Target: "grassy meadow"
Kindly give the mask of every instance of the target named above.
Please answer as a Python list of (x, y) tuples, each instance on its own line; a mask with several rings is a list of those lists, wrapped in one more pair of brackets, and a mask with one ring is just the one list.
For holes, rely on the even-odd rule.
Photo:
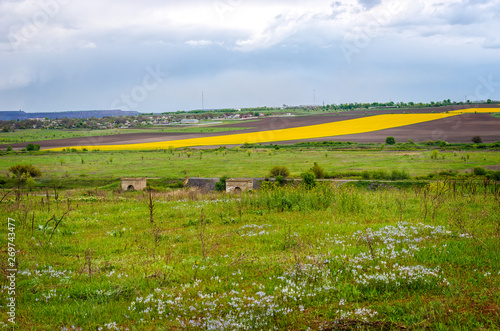
[[(347, 184), (340, 186), (323, 183), (309, 190), (299, 186), (275, 187), (239, 196), (222, 193), (205, 193), (189, 190), (162, 192), (121, 192), (116, 190), (78, 189), (46, 193), (37, 192), (6, 195), (0, 204), (3, 217), (0, 238), (2, 253), (7, 251), (7, 218), (15, 219), (17, 272), (16, 289), (16, 323), (14, 327), (3, 318), (0, 327), (16, 330), (341, 330), (355, 329), (378, 330), (424, 329), (443, 330), (500, 329), (500, 200), (498, 183), (460, 182), (433, 182), (421, 189), (396, 190), (388, 188), (376, 190), (361, 189)], [(7, 280), (2, 272), (0, 298), (7, 297)], [(1, 271), (7, 270), (7, 254), (3, 254)], [(0, 307), (6, 309), (3, 298)]]
[(258, 148), (233, 148), (220, 150), (205, 150), (147, 151), (83, 152), (73, 153), (69, 152), (57, 153), (42, 152), (22, 153), (7, 153), (0, 157), (1, 176), (7, 176), (9, 167), (18, 164), (32, 164), (41, 169), (44, 176), (35, 180), (43, 186), (45, 181), (55, 179), (71, 181), (76, 179), (80, 181), (102, 179), (117, 181), (120, 177), (152, 177), (174, 179), (189, 177), (219, 177), (223, 176), (238, 177), (265, 177), (272, 165), (284, 165), (290, 169), (292, 177), (297, 177), (312, 167), (315, 161), (329, 173), (358, 173), (366, 170), (377, 171), (404, 170), (413, 177), (426, 175), (443, 171), (454, 171), (459, 173), (472, 172), (473, 168), (478, 166), (498, 170), (500, 163), (500, 153), (496, 151), (473, 150), (469, 151), (445, 151), (423, 150), (400, 151), (394, 150), (331, 150), (320, 148), (303, 149), (293, 148), (268, 149)]
[[(0, 329), (23, 330), (400, 330), (500, 329), (500, 183), (482, 176), (464, 176), (476, 167), (499, 171), (500, 155), (494, 146), (490, 149), (447, 150), (436, 147), (411, 146), (411, 150), (374, 144), (365, 146), (373, 149), (341, 150), (325, 147), (274, 147), (127, 151), (3, 152), (0, 157), (0, 208), (2, 216), (0, 231), (0, 307), (2, 314)], [(287, 166), (295, 179), (316, 163), (337, 177), (358, 178), (362, 171), (406, 171), (412, 178), (445, 172), (454, 174), (398, 189), (389, 183), (366, 185), (360, 183), (318, 182), (312, 189), (294, 181), (284, 187), (272, 184), (261, 190), (237, 195), (160, 186), (158, 190), (131, 192), (119, 191), (119, 177), (149, 177), (152, 187), (165, 180), (175, 182), (186, 177), (265, 177), (273, 165)], [(15, 244), (16, 292), (16, 324), (11, 324), (4, 313), (9, 292), (9, 244)], [(16, 164), (32, 164), (44, 173), (31, 185), (22, 182), (18, 189), (8, 169)]]

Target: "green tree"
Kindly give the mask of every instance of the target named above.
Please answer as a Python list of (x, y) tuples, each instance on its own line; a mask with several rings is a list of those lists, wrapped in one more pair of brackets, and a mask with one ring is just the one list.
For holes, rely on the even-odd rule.
[(11, 145), (8, 145), (6, 149), (8, 152), (13, 151), (13, 149)]
[(395, 138), (392, 136), (388, 136), (385, 141), (386, 143), (386, 144), (390, 145), (394, 145), (396, 142)]

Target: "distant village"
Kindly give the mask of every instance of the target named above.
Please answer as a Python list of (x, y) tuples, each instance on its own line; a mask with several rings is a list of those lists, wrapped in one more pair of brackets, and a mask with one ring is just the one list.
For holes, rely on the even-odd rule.
[[(132, 128), (144, 128), (157, 126), (178, 125), (194, 125), (209, 122), (216, 122), (226, 120), (241, 120), (261, 118), (268, 116), (291, 116), (291, 113), (284, 112), (282, 108), (264, 108), (259, 110), (254, 109), (250, 110), (232, 109), (209, 111), (211, 110), (155, 114), (147, 114), (112, 116), (101, 116), (103, 117), (92, 116), (92, 111), (85, 112), (88, 118), (64, 117), (60, 118), (40, 117), (27, 118), (23, 119), (0, 120), (0, 130), (6, 132), (27, 129), (82, 129), (97, 130), (119, 128), (123, 129)], [(31, 113), (35, 116), (40, 113)], [(104, 111), (99, 111), (101, 115)]]

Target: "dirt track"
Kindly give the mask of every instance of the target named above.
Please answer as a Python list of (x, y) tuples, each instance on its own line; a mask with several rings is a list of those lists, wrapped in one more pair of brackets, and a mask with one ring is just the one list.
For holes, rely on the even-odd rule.
[[(281, 129), (311, 125), (347, 120), (373, 115), (392, 113), (415, 113), (442, 112), (449, 110), (462, 109), (457, 106), (452, 107), (430, 108), (401, 111), (397, 109), (356, 111), (340, 113), (339, 115), (332, 114), (290, 117), (270, 117), (255, 121), (241, 122), (224, 126), (227, 127), (236, 127), (249, 128), (245, 130), (219, 133), (135, 133), (110, 136), (101, 136), (40, 141), (33, 141), (32, 143), (39, 144), (42, 149), (73, 146), (91, 146), (117, 144), (128, 144), (154, 142), (233, 134), (238, 133)], [(500, 118), (493, 117), (489, 114), (465, 114), (444, 119), (367, 133), (302, 140), (301, 141), (347, 141), (369, 143), (377, 143), (384, 142), (387, 136), (394, 136), (398, 142), (406, 142), (409, 138), (416, 142), (431, 140), (441, 140), (453, 143), (470, 143), (473, 136), (480, 135), (484, 142), (500, 141)], [(28, 143), (10, 144), (14, 148), (24, 148)], [(298, 141), (292, 140), (283, 143), (294, 143)], [(7, 145), (0, 145), (0, 149), (5, 149)]]

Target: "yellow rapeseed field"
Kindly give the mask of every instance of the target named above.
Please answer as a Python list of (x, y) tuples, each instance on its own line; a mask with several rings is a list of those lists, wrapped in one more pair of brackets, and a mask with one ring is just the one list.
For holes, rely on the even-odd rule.
[[(455, 111), (451, 111), (447, 113), (403, 114), (387, 114), (342, 121), (285, 129), (217, 136), (158, 142), (134, 144), (110, 145), (78, 146), (72, 146), (75, 148), (93, 150), (97, 149), (102, 150), (144, 150), (167, 149), (170, 145), (176, 148), (198, 146), (212, 146), (231, 145), (247, 143), (261, 143), (329, 137), (369, 132), (420, 123), (460, 115), (461, 113), (488, 112), (498, 112), (500, 109), (488, 108), (474, 108)], [(62, 150), (62, 148), (50, 149), (53, 150)]]
[(449, 113), (457, 114), (468, 113), (500, 113), (500, 108), (468, 108), (470, 109), (466, 109), (451, 111)]

